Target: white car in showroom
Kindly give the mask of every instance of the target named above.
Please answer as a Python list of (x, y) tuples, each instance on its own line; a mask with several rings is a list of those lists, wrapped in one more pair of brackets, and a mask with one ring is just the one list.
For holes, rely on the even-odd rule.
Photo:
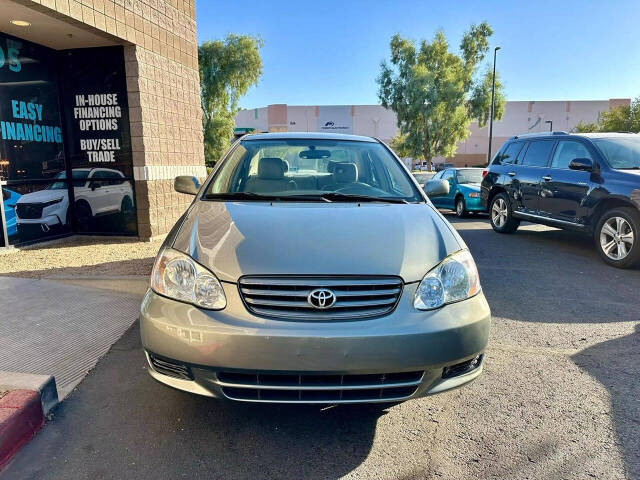
[[(79, 168), (72, 170), (75, 202), (75, 213), (80, 230), (87, 230), (91, 221), (95, 217), (119, 213), (126, 217), (134, 212), (134, 196), (131, 184), (120, 171), (104, 168)], [(61, 172), (54, 178), (58, 179), (45, 189), (23, 195), (16, 204), (16, 221), (19, 234), (26, 235), (30, 232), (37, 233), (48, 232), (53, 229), (63, 229), (71, 225), (71, 216), (66, 178), (66, 172)]]

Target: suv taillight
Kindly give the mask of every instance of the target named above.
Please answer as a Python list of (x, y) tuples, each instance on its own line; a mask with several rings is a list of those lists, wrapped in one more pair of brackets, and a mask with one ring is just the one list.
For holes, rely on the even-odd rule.
[(485, 168), (482, 172), (482, 177), (484, 178), (488, 172), (487, 168), (486, 170)]

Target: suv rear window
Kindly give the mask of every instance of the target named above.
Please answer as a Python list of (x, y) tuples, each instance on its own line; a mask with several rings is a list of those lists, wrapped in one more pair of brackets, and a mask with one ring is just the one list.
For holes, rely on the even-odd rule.
[(550, 153), (554, 145), (554, 141), (531, 141), (528, 147), (521, 163), (527, 166), (533, 166), (542, 167), (547, 166)]
[(492, 163), (494, 165), (503, 165), (512, 164), (516, 162), (517, 157), (519, 153), (522, 148), (523, 142), (515, 142), (506, 146), (501, 152), (497, 154)]

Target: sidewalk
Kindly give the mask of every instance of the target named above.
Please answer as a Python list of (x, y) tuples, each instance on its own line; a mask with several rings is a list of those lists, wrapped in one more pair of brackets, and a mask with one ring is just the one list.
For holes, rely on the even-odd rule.
[(37, 279), (0, 276), (0, 371), (9, 371), (49, 375), (54, 375), (57, 384), (59, 400), (65, 398), (96, 363), (136, 320), (138, 316), (140, 301), (148, 283), (147, 276), (109, 277), (59, 277), (55, 279)]

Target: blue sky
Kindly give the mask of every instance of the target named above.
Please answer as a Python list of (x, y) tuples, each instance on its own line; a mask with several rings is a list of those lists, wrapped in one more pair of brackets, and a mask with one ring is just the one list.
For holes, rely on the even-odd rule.
[(263, 77), (241, 101), (241, 107), (250, 108), (276, 103), (295, 105), (367, 104), (378, 103), (375, 79), (378, 74), (380, 61), (389, 56), (388, 40), (395, 32), (412, 39), (432, 38), (436, 30), (443, 29), (452, 47), (457, 49), (461, 36), (471, 23), (488, 22), (495, 31), (490, 43), (503, 47), (498, 53), (498, 66), (509, 100), (580, 100), (640, 96), (640, 37), (637, 33), (640, 14), (640, 2), (630, 0), (610, 2), (590, 0), (576, 1), (402, 1), (398, 0), (340, 1), (226, 1), (198, 0), (196, 4), (198, 41), (224, 37), (228, 33), (252, 34), (262, 36)]

